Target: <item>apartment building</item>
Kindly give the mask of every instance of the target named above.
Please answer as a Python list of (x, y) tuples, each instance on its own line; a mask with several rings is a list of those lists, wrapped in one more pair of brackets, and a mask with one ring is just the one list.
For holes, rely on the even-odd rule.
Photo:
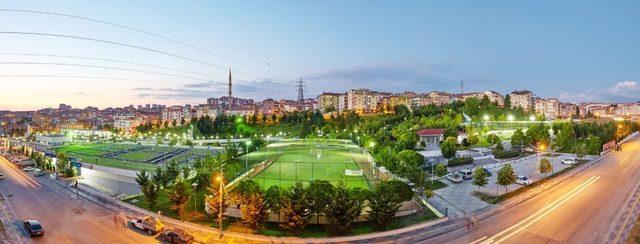
[(552, 98), (546, 99), (542, 99), (538, 98), (540, 99), (534, 99), (534, 110), (536, 114), (544, 115), (545, 118), (551, 120), (556, 118), (559, 117), (560, 113), (560, 103), (558, 99)]
[(521, 108), (525, 111), (529, 111), (533, 106), (533, 102), (534, 94), (530, 91), (526, 90), (522, 90), (520, 91), (514, 91), (509, 94), (510, 95), (511, 107), (514, 108), (520, 107)]

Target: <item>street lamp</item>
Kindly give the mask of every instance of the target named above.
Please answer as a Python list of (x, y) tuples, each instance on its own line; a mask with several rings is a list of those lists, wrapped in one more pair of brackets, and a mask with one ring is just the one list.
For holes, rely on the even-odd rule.
[(221, 238), (223, 236), (222, 225), (223, 205), (223, 186), (222, 167), (220, 170), (220, 176), (219, 174), (216, 178), (216, 181), (219, 182), (219, 207), (218, 224), (220, 235)]
[(529, 117), (530, 122), (531, 121), (535, 121), (536, 119), (536, 117), (532, 115)]
[(251, 140), (249, 140), (245, 142), (245, 156), (244, 154), (245, 160), (245, 171), (247, 170), (248, 164), (248, 155), (247, 157), (248, 151), (248, 147), (252, 144)]
[(194, 209), (197, 213), (197, 194), (196, 189), (198, 185), (195, 181), (193, 184), (192, 182), (192, 187), (194, 195)]
[(509, 121), (513, 121), (514, 120), (514, 116), (512, 115), (508, 115), (507, 118)]
[(485, 114), (483, 117), (484, 122), (485, 121), (488, 121), (490, 119), (489, 115)]

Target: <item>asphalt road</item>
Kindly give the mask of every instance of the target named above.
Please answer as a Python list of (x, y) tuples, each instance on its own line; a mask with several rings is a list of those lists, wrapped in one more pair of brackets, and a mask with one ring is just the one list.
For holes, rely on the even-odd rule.
[(629, 210), (640, 205), (638, 195), (633, 194), (639, 191), (640, 177), (640, 140), (636, 139), (623, 145), (623, 151), (611, 153), (600, 162), (543, 193), (518, 205), (487, 218), (479, 221), (476, 227), (470, 230), (463, 228), (424, 241), (430, 243), (587, 243), (612, 243), (617, 242), (624, 238), (621, 226), (635, 223)]
[[(78, 196), (43, 176), (44, 177), (34, 177), (24, 172), (4, 158), (0, 156), (0, 171), (4, 173), (6, 178), (0, 181), (0, 189), (11, 207), (14, 218), (10, 229), (19, 231), (20, 240), (16, 240), (17, 243), (31, 242), (38, 243), (148, 243), (159, 242), (152, 237), (139, 233), (124, 226), (124, 220), (115, 218), (114, 212), (84, 199)], [(24, 219), (38, 219), (45, 228), (45, 236), (29, 239), (21, 224)]]

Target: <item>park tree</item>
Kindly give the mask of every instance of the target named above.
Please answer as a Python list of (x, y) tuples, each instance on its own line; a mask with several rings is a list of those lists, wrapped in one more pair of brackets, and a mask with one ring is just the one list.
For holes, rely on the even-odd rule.
[(398, 151), (403, 150), (410, 150), (414, 148), (419, 140), (419, 136), (415, 133), (411, 131), (400, 134), (400, 135), (397, 139), (396, 148)]
[(588, 153), (587, 150), (587, 144), (583, 141), (581, 141), (574, 144), (574, 152), (578, 158), (582, 158)]
[(282, 200), (282, 205), (280, 209), (281, 222), (280, 227), (285, 230), (295, 234), (299, 233), (305, 228), (308, 223), (308, 219), (311, 214), (309, 194), (306, 187), (300, 182), (296, 182), (285, 194)]
[(526, 145), (526, 139), (524, 134), (521, 129), (516, 129), (518, 130), (515, 130), (511, 138), (511, 145), (514, 146), (518, 146), (519, 149), (522, 150), (522, 147)]
[[(207, 188), (208, 194), (205, 198), (205, 203), (209, 206), (208, 210), (209, 215), (215, 220), (219, 220), (223, 216), (224, 212), (229, 206), (229, 198), (228, 194), (224, 190), (224, 185), (221, 191), (221, 184), (225, 184), (222, 179), (214, 176), (211, 176), (209, 185)], [(216, 221), (220, 226), (221, 222)]]
[(166, 169), (163, 176), (165, 178), (164, 180), (169, 183), (175, 181), (178, 177), (180, 173), (180, 169), (177, 163), (178, 162), (172, 161), (166, 167)]
[[(309, 199), (309, 207), (312, 215), (320, 216), (323, 213), (327, 205), (332, 201), (332, 197), (335, 190), (333, 185), (329, 181), (313, 179), (310, 183), (308, 189), (307, 188)], [(319, 218), (317, 218), (317, 224), (319, 224)]]
[(482, 167), (477, 167), (474, 171), (473, 179), (472, 184), (477, 186), (478, 188), (477, 192), (478, 191), (479, 192), (480, 187), (483, 187), (487, 185), (488, 183), (488, 176)]
[(587, 150), (589, 154), (599, 154), (602, 147), (602, 143), (599, 137), (593, 135), (589, 135), (586, 140), (587, 148)]
[(507, 108), (511, 108), (511, 101), (510, 96), (511, 95), (507, 94), (504, 99), (504, 107)]
[(146, 170), (145, 171), (144, 169), (137, 173), (136, 172), (136, 177), (135, 181), (136, 181), (141, 191), (142, 191), (147, 187), (149, 186), (151, 180), (149, 175)]
[(335, 189), (331, 199), (323, 212), (326, 217), (328, 223), (326, 228), (334, 235), (345, 235), (350, 233), (353, 228), (355, 220), (361, 213), (363, 211), (365, 200), (357, 190), (351, 190), (347, 189), (344, 183), (340, 183)]
[(545, 175), (545, 179), (547, 175), (547, 173), (553, 172), (553, 167), (551, 163), (547, 158), (544, 158), (540, 160), (539, 165), (539, 171), (540, 173)]
[(159, 190), (158, 183), (154, 180), (150, 180), (146, 187), (141, 189), (142, 192), (145, 200), (149, 208), (154, 211), (156, 210), (157, 199), (159, 195)]
[(472, 116), (477, 115), (480, 111), (480, 100), (474, 97), (473, 97), (466, 99), (464, 103), (464, 112), (469, 115)]
[(411, 116), (411, 111), (407, 106), (403, 105), (398, 105), (394, 107), (394, 111), (396, 115), (397, 116), (401, 118), (410, 118)]
[(384, 181), (378, 183), (369, 198), (369, 205), (370, 209), (368, 213), (368, 219), (373, 228), (377, 230), (384, 230), (388, 225), (403, 202), (410, 200), (413, 196), (413, 192), (409, 186), (406, 183), (396, 180)]
[(231, 197), (236, 203), (240, 205), (240, 209), (242, 216), (242, 221), (244, 225), (255, 230), (263, 229), (262, 228), (267, 219), (266, 205), (264, 193), (258, 184), (252, 180), (242, 180), (235, 188), (231, 195)]
[(424, 156), (423, 156), (417, 152), (412, 150), (401, 150), (396, 156), (397, 161), (398, 159), (399, 168), (412, 169), (422, 166), (424, 163)]
[(443, 157), (447, 158), (451, 158), (455, 156), (456, 150), (456, 138), (452, 137), (448, 137), (441, 145), (440, 147), (441, 151)]
[(497, 185), (503, 186), (505, 187), (505, 191), (507, 194), (508, 190), (508, 185), (513, 184), (516, 182), (516, 175), (511, 165), (509, 164), (505, 164), (498, 172), (497, 178), (497, 182), (496, 180)]
[(572, 123), (562, 123), (560, 126), (559, 130), (557, 136), (556, 134), (555, 144), (558, 148), (563, 149), (570, 148), (574, 143), (575, 134), (574, 130), (573, 125)]
[(444, 163), (439, 163), (435, 165), (434, 171), (433, 173), (439, 177), (441, 177), (445, 176), (448, 172), (447, 168)]
[(182, 218), (184, 217), (185, 209), (185, 205), (188, 199), (189, 194), (187, 190), (183, 181), (179, 181), (174, 184), (172, 191), (169, 194), (169, 199), (171, 202), (171, 206), (170, 208), (174, 211)]

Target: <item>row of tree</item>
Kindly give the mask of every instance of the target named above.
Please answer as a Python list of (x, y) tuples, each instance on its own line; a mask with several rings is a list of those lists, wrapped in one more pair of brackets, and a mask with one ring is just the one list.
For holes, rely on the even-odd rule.
[[(413, 192), (406, 183), (398, 181), (385, 181), (378, 183), (373, 191), (364, 190), (359, 188), (347, 188), (342, 182), (336, 186), (327, 181), (317, 180), (312, 181), (306, 186), (299, 182), (288, 188), (283, 188), (276, 185), (271, 187), (265, 191), (255, 182), (251, 180), (245, 180), (240, 182), (228, 196), (222, 196), (223, 201), (229, 201), (240, 206), (240, 210), (242, 214), (242, 221), (246, 226), (256, 230), (261, 229), (266, 221), (269, 213), (278, 214), (281, 228), (294, 234), (301, 233), (309, 223), (311, 216), (318, 216), (316, 224), (320, 224), (320, 217), (324, 217), (327, 222), (325, 226), (329, 232), (335, 235), (344, 235), (350, 233), (354, 226), (357, 218), (364, 213), (365, 206), (368, 206), (367, 219), (375, 229), (382, 230), (386, 228), (403, 202), (410, 200), (413, 196)], [(219, 206), (221, 198), (216, 187), (211, 187), (211, 196), (206, 199), (210, 206)], [(218, 210), (213, 210), (213, 216), (219, 214)]]

